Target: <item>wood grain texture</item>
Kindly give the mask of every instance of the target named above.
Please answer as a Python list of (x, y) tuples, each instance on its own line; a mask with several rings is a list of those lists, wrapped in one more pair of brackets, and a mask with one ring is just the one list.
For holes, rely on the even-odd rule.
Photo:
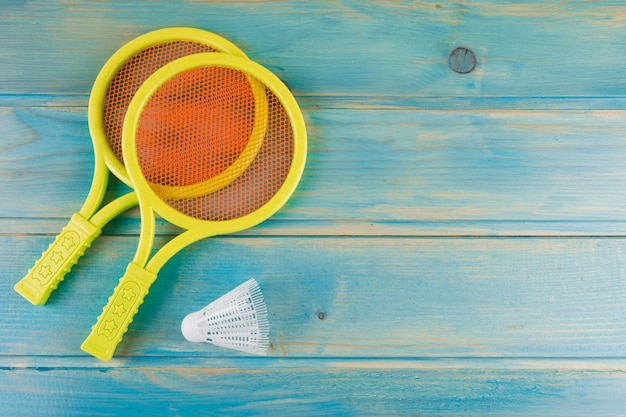
[[(290, 357), (548, 357), (569, 358), (620, 357), (626, 346), (626, 284), (623, 279), (624, 243), (619, 239), (558, 239), (376, 238), (226, 237), (206, 240), (183, 252), (166, 266), (144, 303), (118, 351), (119, 357), (225, 355), (231, 352), (187, 343), (180, 335), (180, 322), (187, 313), (198, 309), (250, 277), (255, 277), (263, 290), (270, 313), (272, 355)], [(10, 290), (11, 280), (2, 283), (7, 302), (0, 306), (0, 315), (11, 319), (0, 324), (0, 332), (6, 335), (0, 348), (5, 355), (15, 351), (23, 355), (82, 355), (79, 346), (94, 322), (133, 253), (136, 237), (107, 237), (100, 239), (43, 308), (33, 308)], [(2, 246), (13, 248), (8, 255), (15, 265), (5, 273), (9, 276), (19, 276), (46, 246), (49, 239), (28, 237), (2, 238)], [(36, 335), (47, 343), (24, 344), (28, 334)], [(14, 325), (25, 333), (11, 333)]]
[[(4, 69), (0, 92), (14, 94), (87, 93), (99, 68), (115, 49), (139, 34), (158, 27), (182, 25), (205, 28), (229, 38), (254, 58), (274, 71), (298, 93), (307, 95), (445, 97), (453, 101), (458, 97), (486, 96), (491, 97), (588, 97), (623, 96), (626, 91), (625, 77), (626, 65), (621, 56), (626, 36), (623, 4), (614, 1), (528, 2), (422, 2), (400, 1), (367, 2), (354, 1), (311, 1), (229, 2), (195, 1), (181, 3), (164, 1), (144, 2), (108, 1), (96, 6), (86, 1), (55, 1), (3, 2), (0, 66)], [(457, 45), (472, 48), (478, 57), (478, 68), (468, 76), (460, 76), (447, 69), (447, 56)], [(38, 65), (46, 62), (45, 72)]]
[[(440, 235), (529, 234), (555, 235), (568, 234), (625, 234), (626, 195), (621, 192), (625, 177), (626, 146), (622, 138), (626, 127), (626, 114), (622, 111), (461, 111), (320, 109), (305, 107), (310, 139), (310, 146), (305, 174), (297, 193), (285, 208), (274, 217), (273, 223), (287, 222), (288, 233)], [(0, 193), (13, 202), (3, 209), (3, 218), (66, 218), (81, 206), (90, 185), (93, 159), (84, 109), (18, 108), (10, 107), (0, 112), (1, 129), (7, 139), (0, 157)], [(5, 229), (13, 233), (26, 231), (30, 222), (24, 222), (13, 230)], [(126, 188), (112, 186), (119, 193)]]
[[(146, 416), (268, 415), (349, 416), (413, 416), (465, 415), (470, 416), (548, 415), (555, 416), (616, 416), (615, 410), (626, 406), (623, 395), (626, 383), (623, 372), (590, 372), (562, 369), (543, 370), (453, 369), (423, 369), (412, 363), (380, 364), (370, 367), (355, 363), (328, 364), (300, 363), (296, 366), (282, 367), (281, 362), (265, 366), (256, 362), (240, 361), (234, 365), (217, 360), (202, 368), (150, 368), (106, 369), (96, 372), (68, 369), (0, 370), (0, 397), (3, 401), (3, 409), (15, 416), (26, 416), (35, 411), (50, 416), (82, 415), (90, 414), (96, 409), (99, 415), (110, 416), (140, 414)], [(27, 413), (23, 404), (29, 404)]]
[[(626, 66), (622, 51), (626, 38), (626, 3), (619, 1), (519, 2), (489, 1), (175, 1), (0, 0), (0, 287), (0, 416), (148, 415), (467, 416), (623, 416), (626, 409), (626, 306), (625, 254)], [(302, 107), (310, 137), (306, 173), (293, 197), (281, 211), (262, 225), (235, 235), (208, 239), (187, 248), (165, 266), (111, 362), (103, 363), (78, 349), (134, 252), (140, 223), (135, 209), (113, 221), (43, 307), (32, 306), (11, 290), (86, 197), (94, 164), (86, 117), (90, 87), (104, 61), (125, 42), (152, 29), (173, 26), (199, 27), (225, 36), (286, 82)], [(260, 358), (184, 340), (179, 329), (183, 316), (204, 306), (252, 276), (259, 281), (268, 305), (271, 331), (269, 357)], [(458, 46), (470, 48), (477, 57), (476, 70), (462, 76), (448, 68), (448, 53)], [(178, 229), (159, 220), (157, 247), (177, 234)], [(127, 190), (114, 182), (107, 196), (108, 200)]]

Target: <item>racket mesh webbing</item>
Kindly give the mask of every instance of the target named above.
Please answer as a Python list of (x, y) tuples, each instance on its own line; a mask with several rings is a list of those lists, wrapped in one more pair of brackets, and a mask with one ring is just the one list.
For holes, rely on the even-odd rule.
[[(194, 186), (193, 198), (159, 195), (159, 188), (153, 185), (153, 190), (168, 204), (180, 212), (199, 219), (220, 221), (237, 218), (253, 212), (269, 201), (277, 192), (285, 180), (291, 166), (294, 140), (291, 123), (282, 104), (274, 94), (260, 82), (251, 82), (251, 78), (238, 70), (215, 66), (193, 68), (175, 76), (163, 84), (154, 94), (145, 106), (136, 131), (136, 144), (140, 167), (145, 178), (152, 184), (179, 186), (186, 191)], [(244, 158), (239, 158), (249, 140), (261, 144), (259, 150)], [(216, 187), (200, 182), (207, 178), (219, 178), (224, 183)], [(241, 169), (232, 170), (234, 176), (218, 175), (234, 164), (241, 164)], [(267, 106), (266, 112), (255, 112), (255, 106)], [(266, 129), (254, 129), (258, 123), (267, 123)], [(255, 115), (263, 114), (268, 120), (255, 120)], [(254, 89), (264, 89), (255, 93)]]
[(102, 116), (105, 134), (112, 150), (119, 161), (123, 163), (122, 146), (122, 129), (126, 111), (134, 95), (146, 79), (164, 65), (176, 59), (192, 54), (206, 52), (217, 52), (214, 48), (204, 44), (188, 41), (172, 41), (154, 45), (140, 51), (120, 67), (109, 85), (104, 99)]

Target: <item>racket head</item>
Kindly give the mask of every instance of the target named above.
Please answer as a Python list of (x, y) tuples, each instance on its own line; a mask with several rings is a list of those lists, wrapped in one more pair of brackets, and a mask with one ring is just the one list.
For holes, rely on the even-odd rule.
[[(122, 141), (121, 128), (126, 110), (126, 105), (118, 105), (119, 116), (115, 117), (120, 126), (119, 135), (107, 134), (107, 128), (109, 123), (106, 106), (107, 98), (111, 88), (111, 84), (124, 66), (135, 57), (151, 48), (172, 43), (188, 44), (189, 48), (188, 52), (179, 52), (187, 55), (199, 52), (198, 48), (246, 57), (245, 53), (235, 45), (226, 39), (216, 34), (199, 29), (184, 27), (172, 27), (157, 30), (144, 34), (130, 41), (115, 52), (104, 65), (97, 76), (91, 91), (88, 107), (88, 123), (96, 157), (102, 158), (110, 171), (125, 184), (132, 186), (122, 156)], [(142, 74), (134, 81), (138, 86), (153, 73)], [(134, 91), (126, 91), (127, 97), (122, 99), (125, 103), (130, 101)], [(170, 62), (174, 59), (161, 58)]]
[[(139, 204), (144, 208), (148, 206), (166, 220), (184, 229), (198, 231), (198, 238), (231, 233), (249, 228), (265, 220), (281, 208), (291, 196), (300, 180), (305, 166), (307, 147), (307, 137), (304, 119), (295, 99), (287, 87), (270, 71), (255, 62), (237, 56), (221, 53), (202, 53), (181, 58), (169, 63), (148, 78), (134, 96), (126, 114), (123, 130), (123, 152), (128, 172), (139, 198)], [(204, 197), (210, 202), (201, 204), (213, 205), (210, 210), (222, 208), (213, 206), (221, 204), (239, 204), (231, 202), (244, 200), (257, 191), (254, 187), (265, 187), (264, 182), (275, 182), (275, 186), (265, 193), (272, 194), (262, 198), (253, 208), (245, 208), (226, 215), (195, 215), (188, 210), (179, 208), (188, 202), (183, 198), (174, 201), (164, 198), (147, 178), (141, 165), (138, 144), (143, 114), (152, 99), (161, 93), (170, 83), (187, 74), (210, 69), (218, 69), (244, 75), (247, 83), (251, 88), (263, 88), (267, 98), (267, 102), (256, 99), (252, 118), (265, 115), (269, 119), (260, 150), (252, 163), (248, 162), (245, 171), (241, 176), (217, 191), (210, 191)], [(280, 174), (274, 174), (270, 165), (281, 158)], [(268, 177), (248, 180), (255, 175)], [(227, 196), (220, 200), (220, 192)], [(270, 109), (260, 109), (264, 104)]]

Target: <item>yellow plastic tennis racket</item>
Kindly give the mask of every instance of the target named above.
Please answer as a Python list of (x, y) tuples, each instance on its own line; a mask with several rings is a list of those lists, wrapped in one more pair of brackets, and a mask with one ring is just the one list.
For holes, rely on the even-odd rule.
[[(134, 94), (146, 79), (165, 64), (181, 57), (201, 52), (223, 52), (245, 57), (244, 53), (232, 43), (217, 35), (198, 29), (177, 27), (158, 30), (142, 35), (123, 46), (107, 61), (97, 77), (90, 96), (88, 114), (89, 127), (94, 147), (95, 157), (94, 175), (89, 193), (81, 209), (71, 217), (70, 221), (25, 276), (13, 288), (34, 305), (45, 304), (51, 293), (101, 232), (102, 227), (119, 214), (137, 204), (136, 194), (132, 191), (101, 208), (108, 181), (110, 171), (125, 184), (132, 186), (123, 163), (122, 146), (122, 126), (126, 111)], [(241, 158), (258, 151), (261, 143), (250, 141), (247, 147), (241, 150)], [(186, 186), (174, 188), (164, 185), (163, 193), (187, 191), (187, 197), (194, 193)], [(218, 178), (211, 178), (207, 175), (196, 180), (218, 184), (222, 181)], [(257, 126), (262, 131), (265, 118), (261, 118)], [(218, 172), (217, 176), (226, 174)]]
[[(190, 244), (206, 237), (236, 232), (256, 225), (272, 215), (283, 206), (295, 190), (304, 169), (307, 144), (304, 120), (294, 98), (282, 82), (267, 69), (249, 60), (221, 53), (187, 56), (168, 64), (151, 76), (137, 92), (128, 109), (123, 128), (123, 154), (127, 169), (138, 195), (142, 224), (137, 252), (81, 348), (88, 353), (102, 360), (110, 359), (163, 265), (180, 250)], [(155, 232), (155, 214), (186, 230), (151, 255)], [(246, 162), (216, 151), (225, 147), (242, 148), (239, 138), (249, 136), (251, 141), (261, 141), (261, 149)], [(194, 179), (199, 171), (223, 172), (226, 168), (241, 164), (244, 169), (234, 169), (219, 187), (207, 187), (205, 183)], [(157, 183), (180, 187), (186, 185), (193, 188), (194, 197), (173, 192), (164, 193)], [(259, 117), (266, 117), (267, 127), (263, 132), (254, 130)], [(242, 94), (242, 90), (254, 90), (253, 94)], [(167, 149), (167, 157), (162, 158), (162, 149)]]

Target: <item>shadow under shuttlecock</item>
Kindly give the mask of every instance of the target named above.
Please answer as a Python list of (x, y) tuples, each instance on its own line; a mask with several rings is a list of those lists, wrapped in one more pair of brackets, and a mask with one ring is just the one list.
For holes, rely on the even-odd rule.
[(222, 347), (258, 355), (266, 355), (269, 345), (269, 323), (266, 305), (260, 288), (255, 279), (251, 279), (214, 301), (199, 311), (187, 315), (180, 326), (184, 337), (191, 342), (204, 342)]

